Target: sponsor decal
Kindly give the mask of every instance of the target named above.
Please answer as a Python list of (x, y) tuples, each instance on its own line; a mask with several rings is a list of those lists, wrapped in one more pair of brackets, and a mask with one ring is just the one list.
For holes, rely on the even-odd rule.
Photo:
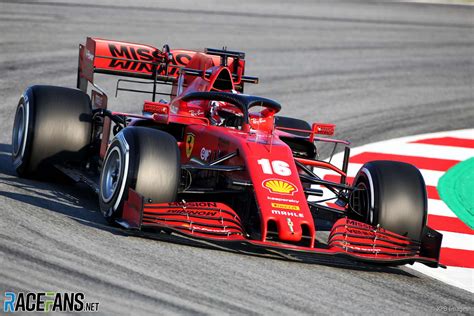
[(145, 101), (144, 107), (143, 110), (145, 112), (152, 113), (156, 113), (167, 114), (168, 112), (168, 105), (158, 104)]
[(218, 206), (216, 202), (171, 202), (167, 204), (171, 207), (212, 207), (216, 207)]
[[(201, 110), (189, 110), (190, 115), (193, 116), (203, 116), (204, 114), (205, 113)], [(179, 77), (181, 78), (184, 76)]]
[(347, 227), (346, 232), (347, 230), (347, 233), (358, 235), (370, 236), (374, 237), (376, 236), (375, 232), (371, 231), (369, 231), (357, 229)]
[(204, 231), (214, 233), (221, 233), (230, 234), (231, 232), (229, 230), (216, 228), (203, 227), (203, 226), (192, 225), (192, 229)]
[(190, 158), (194, 145), (195, 139), (195, 135), (191, 133), (188, 133), (186, 136), (186, 144), (185, 148), (186, 150), (186, 154), (187, 158)]
[[(370, 225), (358, 221), (350, 220), (348, 219), (344, 228), (345, 228), (348, 233), (359, 235), (370, 236), (375, 236), (378, 229), (374, 230), (374, 227)], [(385, 231), (382, 227), (381, 231)], [(350, 227), (350, 226), (354, 226), (355, 227)]]
[(347, 219), (346, 224), (349, 225), (355, 226), (363, 228), (370, 230), (374, 229), (373, 228), (371, 225), (357, 221), (353, 220)]
[(269, 190), (270, 193), (286, 195), (294, 195), (294, 193), (298, 191), (298, 190), (295, 185), (290, 182), (285, 180), (275, 179), (268, 179), (264, 181), (263, 180), (262, 185), (263, 187)]
[(137, 48), (132, 46), (122, 45), (116, 45), (111, 43), (108, 45), (110, 53), (113, 57), (120, 58), (122, 59), (112, 59), (110, 62), (109, 67), (116, 68), (120, 68), (125, 70), (152, 72), (153, 68), (153, 65), (149, 63), (143, 63), (139, 61), (152, 62), (156, 58), (161, 58), (158, 51), (154, 51), (150, 49), (141, 47), (142, 48)]
[(278, 203), (271, 203), (271, 206), (275, 208), (285, 209), (288, 210), (292, 210), (299, 211), (300, 209), (301, 208), (297, 205), (293, 205)]
[(304, 218), (304, 215), (301, 213), (294, 212), (288, 211), (276, 210), (272, 210), (272, 214), (276, 215), (287, 216), (299, 218)]
[(299, 204), (299, 200), (283, 198), (268, 196), (267, 195), (267, 199), (273, 201), (285, 202), (290, 203)]
[[(156, 49), (154, 50), (150, 48), (122, 45), (117, 45), (109, 42), (108, 46), (110, 54), (118, 59), (111, 60), (108, 67), (141, 72), (153, 72), (153, 65), (149, 62), (154, 62), (164, 59), (160, 51)], [(190, 61), (191, 57), (189, 54), (181, 53), (177, 53), (175, 57), (173, 53), (173, 58), (170, 63), (168, 74), (172, 76), (176, 74), (179, 69), (177, 66), (185, 66)], [(162, 74), (166, 73), (165, 65), (161, 64), (157, 70), (158, 74)], [(147, 62), (149, 63), (143, 63), (143, 61)]]
[(166, 212), (170, 214), (183, 215), (195, 215), (202, 216), (213, 217), (217, 215), (219, 213), (215, 211), (198, 210), (194, 210), (176, 209), (171, 209)]
[(333, 124), (314, 123), (312, 128), (314, 132), (314, 133), (318, 134), (327, 135), (334, 135), (335, 129), (335, 125)]
[(372, 253), (377, 253), (381, 252), (381, 249), (379, 248), (364, 248), (356, 246), (353, 245), (348, 242), (347, 242), (341, 246), (343, 246), (343, 248), (348, 248), (359, 251), (363, 252)]
[(89, 302), (85, 301), (85, 295), (81, 292), (68, 292), (66, 293), (50, 291), (43, 292), (5, 292), (5, 299), (3, 303), (3, 312), (61, 312), (65, 313), (78, 312), (98, 312), (99, 308), (99, 302)]
[(265, 123), (268, 121), (264, 118), (250, 118), (250, 120), (252, 124), (257, 124), (255, 125)]
[(212, 152), (212, 151), (203, 147), (201, 150), (200, 154), (200, 158), (205, 161), (207, 161), (209, 158)]

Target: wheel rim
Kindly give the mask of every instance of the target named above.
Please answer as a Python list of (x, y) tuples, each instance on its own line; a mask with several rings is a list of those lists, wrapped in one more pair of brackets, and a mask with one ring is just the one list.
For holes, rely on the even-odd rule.
[(12, 139), (13, 151), (14, 156), (17, 157), (22, 147), (23, 141), (25, 136), (26, 128), (25, 110), (23, 104), (20, 104), (18, 108), (16, 113), (15, 118), (13, 129)]
[(122, 176), (122, 155), (118, 147), (114, 147), (111, 151), (108, 156), (104, 167), (103, 174), (101, 182), (101, 195), (104, 202), (107, 203), (111, 200), (119, 188)]

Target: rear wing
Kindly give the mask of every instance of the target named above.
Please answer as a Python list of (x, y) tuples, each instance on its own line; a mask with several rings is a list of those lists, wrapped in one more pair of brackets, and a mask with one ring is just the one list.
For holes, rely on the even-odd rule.
[[(190, 70), (185, 68), (194, 55), (200, 53), (196, 51), (179, 49), (175, 50), (170, 50), (167, 44), (161, 50), (152, 46), (127, 42), (93, 38), (88, 37), (85, 45), (79, 45), (79, 59), (78, 66), (77, 87), (86, 92), (88, 81), (94, 85), (94, 74), (98, 73), (153, 80), (156, 87), (156, 83), (175, 83), (182, 68), (183, 71)], [(245, 62), (243, 53), (224, 50), (206, 49), (204, 53), (212, 58), (214, 65), (218, 65), (229, 66), (232, 70), (236, 83), (245, 82), (257, 83), (259, 79), (243, 76), (244, 72)], [(200, 71), (199, 75), (204, 75), (205, 69)]]
[(158, 81), (173, 81), (177, 76), (179, 68), (185, 66), (196, 52), (184, 50), (177, 50), (171, 53), (166, 45), (162, 51), (154, 47), (147, 45), (126, 42), (101, 39), (88, 37), (85, 45), (80, 44), (79, 49), (78, 82), (77, 87), (81, 89), (87, 86), (87, 82), (94, 83), (94, 73), (99, 73), (154, 80), (158, 75)]

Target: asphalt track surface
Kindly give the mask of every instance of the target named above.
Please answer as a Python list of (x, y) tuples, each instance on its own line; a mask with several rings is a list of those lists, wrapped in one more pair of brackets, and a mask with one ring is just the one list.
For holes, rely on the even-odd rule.
[[(61, 185), (18, 179), (12, 170), (10, 156), (11, 130), (15, 106), (22, 90), (31, 84), (75, 85), (78, 44), (88, 36), (127, 40), (160, 46), (165, 43), (182, 48), (226, 47), (247, 52), (247, 74), (261, 76), (261, 85), (247, 88), (247, 92), (274, 98), (284, 105), (284, 113), (314, 121), (337, 123), (337, 136), (350, 139), (355, 145), (415, 134), (473, 127), (474, 120), (473, 67), (474, 45), (474, 12), (472, 7), (353, 1), (309, 1), (294, 3), (290, 1), (239, 1), (225, 4), (217, 1), (197, 1), (198, 5), (179, 1), (134, 1), (132, 5), (122, 1), (70, 1), (0, 1), (0, 291), (85, 291), (87, 301), (100, 302), (100, 312), (110, 314), (222, 314), (326, 314), (334, 311), (344, 314), (432, 314), (444, 311), (474, 313), (473, 295), (405, 268), (379, 269), (354, 269), (276, 260), (129, 236), (107, 226), (99, 213), (95, 197), (81, 185)], [(139, 112), (140, 104), (134, 97), (124, 95), (118, 99), (110, 98), (114, 109)], [(113, 82), (104, 85), (113, 96)]]

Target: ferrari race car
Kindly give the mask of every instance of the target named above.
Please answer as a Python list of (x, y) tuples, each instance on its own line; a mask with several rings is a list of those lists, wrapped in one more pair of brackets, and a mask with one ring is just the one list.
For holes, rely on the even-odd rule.
[[(14, 168), (21, 177), (46, 178), (54, 169), (76, 181), (85, 183), (97, 193), (101, 211), (108, 222), (128, 230), (178, 235), (193, 239), (275, 251), (285, 251), (307, 257), (316, 256), (334, 260), (338, 258), (388, 265), (397, 265), (418, 262), (438, 268), (442, 235), (427, 226), (427, 198), (424, 181), (418, 169), (411, 165), (393, 161), (374, 161), (364, 164), (350, 186), (346, 180), (350, 151), (348, 142), (329, 138), (334, 133), (335, 125), (316, 123), (311, 125), (303, 120), (278, 115), (282, 105), (270, 99), (244, 94), (244, 85), (258, 83), (258, 78), (245, 75), (245, 53), (224, 49), (206, 49), (202, 52), (178, 49), (172, 51), (167, 44), (161, 50), (147, 45), (93, 38), (87, 38), (86, 44), (79, 46), (77, 89), (40, 85), (28, 87), (18, 102), (13, 130), (12, 153)], [(94, 81), (95, 73), (127, 77), (117, 80), (116, 90), (148, 94), (151, 100), (144, 102), (141, 115), (116, 112), (109, 109), (107, 95)], [(318, 146), (321, 142), (344, 147), (344, 159), (341, 167), (319, 159)], [(327, 181), (317, 174), (323, 168), (341, 176), (338, 182)], [(324, 226), (329, 233), (327, 241), (316, 240), (316, 235)], [(329, 192), (336, 205), (326, 204), (325, 192)], [(157, 100), (158, 95), (170, 98)]]

